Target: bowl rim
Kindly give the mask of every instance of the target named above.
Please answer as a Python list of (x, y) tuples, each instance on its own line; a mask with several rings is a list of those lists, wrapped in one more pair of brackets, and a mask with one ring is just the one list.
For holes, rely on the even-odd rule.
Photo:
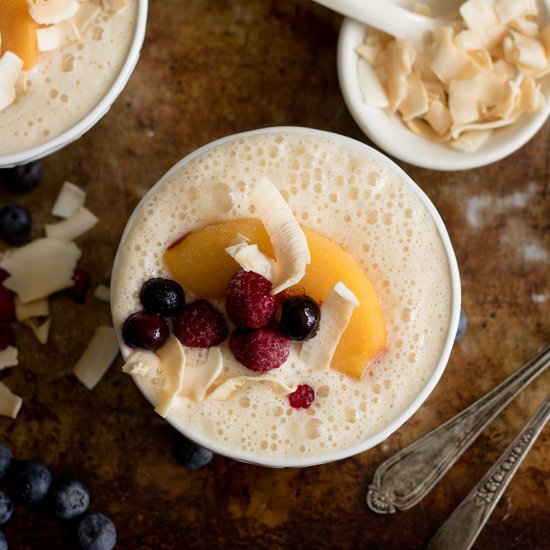
[(148, 8), (148, 0), (137, 0), (138, 6), (132, 40), (125, 60), (112, 84), (106, 93), (96, 105), (82, 118), (73, 126), (56, 136), (33, 147), (14, 153), (0, 154), (0, 168), (8, 168), (43, 158), (55, 152), (83, 136), (89, 130), (107, 113), (126, 85), (138, 62), (145, 37)]
[[(429, 198), (415, 182), (393, 161), (383, 154), (363, 142), (338, 134), (316, 129), (292, 126), (282, 126), (253, 130), (230, 135), (206, 144), (183, 158), (178, 162), (145, 194), (132, 213), (123, 231), (112, 269), (112, 288), (116, 287), (118, 264), (127, 238), (140, 212), (160, 187), (180, 168), (211, 149), (231, 141), (268, 133), (289, 133), (328, 138), (347, 145), (357, 151), (368, 154), (397, 173), (403, 182), (418, 198), (435, 224), (446, 254), (451, 284), (450, 321), (441, 354), (432, 374), (414, 400), (391, 422), (376, 434), (356, 444), (316, 457), (271, 458), (227, 449), (196, 433), (187, 433), (183, 424), (169, 414), (166, 419), (175, 429), (196, 443), (218, 454), (246, 463), (275, 468), (312, 466), (341, 460), (365, 451), (379, 444), (392, 434), (410, 418), (426, 400), (435, 387), (442, 375), (449, 358), (458, 326), (461, 303), (461, 289), (458, 265), (450, 239), (442, 218)], [(142, 393), (154, 407), (153, 395), (141, 377), (133, 374), (134, 381)], [(127, 357), (131, 349), (123, 341), (120, 327), (114, 324), (123, 357)]]
[[(349, 18), (344, 18), (340, 30), (337, 48), (337, 67), (339, 83), (344, 100), (354, 120), (370, 140), (387, 153), (400, 160), (419, 167), (443, 171), (457, 171), (478, 168), (498, 161), (512, 154), (525, 145), (541, 128), (550, 114), (550, 72), (541, 79), (547, 88), (545, 95), (546, 103), (541, 111), (534, 113), (523, 113), (518, 121), (507, 127), (495, 130), (486, 142), (479, 150), (469, 153), (458, 151), (445, 144), (430, 141), (415, 134), (403, 125), (398, 115), (391, 114), (383, 109), (367, 106), (364, 102), (358, 82), (357, 69), (358, 58), (355, 49), (362, 39), (368, 27), (364, 24)], [(543, 1), (548, 20), (550, 11), (549, 0)], [(386, 128), (386, 132), (379, 129)]]

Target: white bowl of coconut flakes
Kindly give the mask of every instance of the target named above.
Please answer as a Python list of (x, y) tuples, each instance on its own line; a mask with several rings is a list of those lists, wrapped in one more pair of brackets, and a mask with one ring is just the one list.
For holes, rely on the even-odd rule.
[[(430, 37), (423, 52), (407, 50), (407, 45), (351, 19), (345, 19), (341, 28), (338, 49), (338, 68), (340, 84), (345, 101), (356, 122), (371, 140), (392, 156), (416, 166), (439, 170), (460, 170), (476, 168), (495, 162), (515, 152), (534, 136), (547, 119), (550, 111), (550, 0), (470, 0), (462, 3), (455, 0), (432, 0), (419, 6), (410, 0), (393, 1), (409, 9), (428, 10), (434, 16), (445, 16), (446, 24)], [(395, 63), (397, 49), (402, 55)], [(379, 81), (373, 83), (373, 73)], [(396, 74), (395, 64), (401, 66)], [(392, 74), (390, 87), (388, 73)]]

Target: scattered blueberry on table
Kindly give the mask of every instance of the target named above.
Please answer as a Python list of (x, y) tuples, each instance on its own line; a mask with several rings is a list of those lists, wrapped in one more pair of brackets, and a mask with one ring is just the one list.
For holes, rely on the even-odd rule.
[(55, 516), (61, 519), (71, 519), (86, 512), (88, 508), (90, 500), (90, 496), (86, 487), (79, 480), (67, 480), (56, 485), (51, 492), (51, 500), (53, 508), (53, 512)]
[(0, 490), (0, 525), (5, 524), (11, 518), (13, 511), (13, 502), (7, 494)]
[(0, 550), (8, 550), (8, 546), (7, 541), (4, 534), (1, 531), (0, 534)]
[(176, 433), (174, 440), (173, 450), (176, 460), (185, 467), (192, 469), (196, 469), (206, 465), (213, 459), (213, 453), (209, 450), (197, 445), (179, 433)]
[(19, 193), (24, 193), (32, 191), (42, 183), (43, 177), (43, 169), (41, 161), (34, 161), (23, 165), (17, 166), (0, 170), (0, 180), (12, 191)]
[(52, 481), (52, 476), (50, 472), (41, 462), (34, 460), (26, 460), (24, 461), (16, 462), (13, 467), (13, 472), (10, 473), (14, 499), (26, 506), (31, 506), (41, 501), (46, 497)]
[(5, 445), (0, 443), (0, 481), (4, 477), (10, 466), (13, 460), (13, 455), (11, 450)]
[(27, 209), (20, 205), (16, 204), (11, 204), (0, 209), (0, 238), (12, 245), (18, 243), (28, 237), (32, 228), (32, 222), (31, 217)]
[(116, 544), (117, 535), (115, 526), (111, 520), (103, 514), (95, 512), (85, 514), (80, 520), (77, 527), (77, 544), (81, 550), (111, 550)]

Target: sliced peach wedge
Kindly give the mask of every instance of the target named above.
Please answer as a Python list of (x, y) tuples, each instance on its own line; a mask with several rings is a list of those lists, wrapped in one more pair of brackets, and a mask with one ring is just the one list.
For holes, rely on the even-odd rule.
[[(357, 379), (361, 378), (369, 361), (385, 351), (387, 344), (387, 332), (379, 300), (374, 287), (363, 270), (353, 258), (336, 243), (314, 231), (303, 227), (311, 255), (311, 261), (302, 280), (288, 290), (289, 294), (306, 294), (322, 303), (337, 282), (342, 281), (356, 296), (361, 304), (355, 310), (332, 359), (331, 368)], [(225, 251), (231, 244), (239, 233), (247, 237), (251, 244), (255, 244), (267, 255), (273, 257), (273, 251), (269, 237), (262, 223), (256, 219), (239, 219), (209, 225), (197, 231), (189, 233), (169, 247), (163, 258), (172, 277), (184, 287), (200, 297), (223, 299), (230, 279), (240, 267)]]
[(38, 51), (36, 33), (38, 26), (37, 22), (29, 15), (29, 6), (26, 0), (0, 0), (0, 34), (2, 41), (0, 48), (0, 53), (10, 51), (14, 53), (23, 60), (23, 70), (30, 70), (36, 63), (38, 56)]

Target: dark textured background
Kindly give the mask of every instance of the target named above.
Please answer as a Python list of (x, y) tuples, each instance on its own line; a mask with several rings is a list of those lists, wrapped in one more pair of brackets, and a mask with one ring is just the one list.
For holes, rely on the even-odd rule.
[[(504, 449), (549, 390), (548, 373), (539, 378), (500, 415), (429, 496), (416, 508), (391, 516), (376, 516), (365, 507), (364, 494), (375, 467), (385, 458), (450, 417), (485, 393), (550, 341), (550, 230), (550, 124), (546, 124), (534, 139), (513, 156), (486, 168), (456, 173), (435, 172), (402, 165), (432, 199), (448, 226), (462, 274), (463, 306), (469, 317), (468, 331), (454, 349), (446, 373), (428, 401), (406, 425), (379, 447), (341, 462), (306, 469), (268, 470), (217, 457), (204, 469), (192, 472), (178, 465), (171, 454), (172, 429), (155, 414), (117, 362), (93, 392), (87, 391), (70, 373), (97, 324), (110, 322), (109, 306), (90, 297), (82, 307), (61, 294), (52, 300), (53, 323), (49, 345), (40, 347), (26, 329), (18, 327), (20, 366), (0, 376), (25, 401), (17, 421), (0, 418), (0, 437), (21, 458), (40, 458), (56, 476), (68, 474), (82, 479), (92, 491), (92, 509), (105, 512), (117, 523), (120, 548), (160, 549), (171, 548), (423, 548), (439, 526)], [(116, 245), (127, 218), (145, 191), (177, 160), (207, 142), (235, 132), (276, 125), (301, 125), (332, 131), (367, 141), (348, 113), (337, 85), (335, 54), (340, 17), (307, 0), (151, 0), (147, 37), (139, 64), (126, 89), (105, 118), (81, 140), (45, 160), (45, 182), (37, 192), (21, 197), (2, 191), (2, 204), (17, 200), (29, 208), (35, 220), (34, 236), (40, 235), (63, 179), (73, 181), (88, 191), (87, 206), (100, 218), (100, 224), (78, 241), (84, 253), (81, 265), (92, 273), (94, 285), (108, 282)], [(513, 481), (475, 546), (486, 550), (550, 548), (550, 529), (548, 525), (550, 431), (544, 431)], [(13, 549), (62, 548), (68, 544), (67, 531), (44, 510), (27, 511), (19, 507), (4, 529)], [(526, 198), (525, 206), (518, 206), (517, 196)]]

